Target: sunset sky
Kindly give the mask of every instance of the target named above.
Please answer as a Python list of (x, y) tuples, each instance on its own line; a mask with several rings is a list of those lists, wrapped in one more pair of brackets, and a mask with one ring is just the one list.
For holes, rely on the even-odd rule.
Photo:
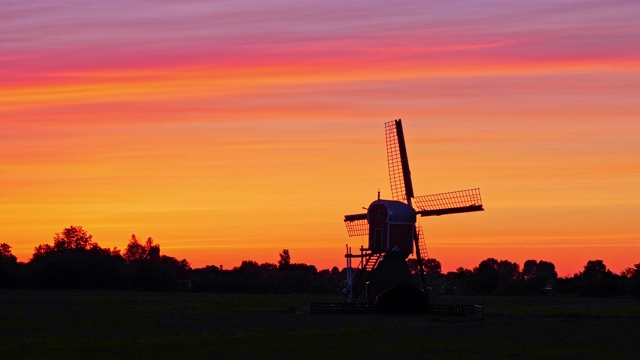
[(8, 243), (20, 261), (29, 261), (37, 244), (51, 243), (54, 234), (71, 225), (82, 225), (101, 246), (124, 249), (132, 233), (159, 243), (163, 254), (189, 260), (194, 268), (209, 265), (238, 266), (243, 259), (275, 263), (282, 248), (289, 248), (293, 262), (311, 263), (321, 269), (344, 265), (345, 244), (358, 248), (366, 239), (347, 237), (342, 215), (361, 212), (380, 193), (389, 198), (383, 123), (402, 117), (416, 195), (480, 187), (486, 211), (422, 219), (430, 256), (441, 261), (444, 271), (473, 267), (488, 256), (522, 263), (528, 259), (553, 261), (560, 276), (575, 274), (591, 259), (601, 259), (615, 273), (640, 261), (640, 1), (397, 1), (194, 1), (0, 0), (0, 242)]

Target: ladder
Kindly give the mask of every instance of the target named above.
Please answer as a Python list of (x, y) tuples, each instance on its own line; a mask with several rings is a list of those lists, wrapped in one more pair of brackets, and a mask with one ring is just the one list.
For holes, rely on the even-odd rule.
[(361, 259), (360, 265), (355, 273), (353, 277), (352, 286), (351, 292), (352, 300), (355, 303), (366, 299), (363, 298), (367, 282), (369, 281), (373, 270), (375, 268), (382, 257), (382, 254), (376, 253), (365, 254)]

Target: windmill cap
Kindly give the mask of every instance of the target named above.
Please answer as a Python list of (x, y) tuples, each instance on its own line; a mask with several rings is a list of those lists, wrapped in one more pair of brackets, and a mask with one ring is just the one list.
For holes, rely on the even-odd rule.
[(402, 224), (415, 224), (416, 220), (416, 213), (414, 209), (404, 202), (392, 200), (376, 200), (368, 206), (367, 217), (368, 223), (377, 222), (382, 222)]

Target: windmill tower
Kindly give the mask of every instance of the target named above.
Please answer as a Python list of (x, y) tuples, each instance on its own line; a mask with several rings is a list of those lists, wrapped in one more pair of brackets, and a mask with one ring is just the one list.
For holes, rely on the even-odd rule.
[[(426, 256), (426, 245), (421, 227), (416, 226), (417, 216), (423, 217), (479, 211), (483, 209), (479, 188), (414, 197), (414, 193), (401, 120), (399, 119), (385, 123), (387, 157), (392, 200), (380, 199), (380, 194), (369, 206), (366, 213), (346, 215), (344, 220), (349, 236), (368, 236), (368, 248), (360, 247), (360, 254), (353, 254), (347, 246), (347, 285), (344, 290), (346, 302), (371, 302), (384, 298), (388, 293), (392, 296), (406, 296), (406, 289), (411, 287), (411, 278), (406, 258), (415, 252), (418, 263), (423, 289), (426, 293), (425, 271), (423, 267), (423, 256)], [(354, 270), (350, 264), (353, 258), (360, 258), (359, 266)], [(424, 294), (424, 301), (428, 306), (428, 300)], [(398, 299), (391, 299), (392, 304)]]

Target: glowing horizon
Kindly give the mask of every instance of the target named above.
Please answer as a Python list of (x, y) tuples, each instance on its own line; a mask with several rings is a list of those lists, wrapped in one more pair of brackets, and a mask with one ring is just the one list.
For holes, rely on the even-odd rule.
[(293, 260), (322, 267), (342, 266), (345, 243), (357, 249), (365, 239), (347, 237), (341, 217), (371, 203), (378, 189), (389, 195), (384, 142), (384, 122), (402, 117), (416, 195), (480, 187), (486, 212), (422, 219), (430, 255), (442, 262), (445, 271), (473, 267), (488, 256), (522, 263), (529, 258), (554, 262), (561, 276), (577, 273), (588, 260), (602, 259), (615, 273), (640, 262), (640, 157), (640, 103), (640, 58), (637, 2), (620, 0), (614, 4), (557, 2), (517, 4), (507, 1), (465, 1), (455, 4), (408, 1), (393, 5), (382, 2), (285, 2), (253, 1), (247, 4), (165, 0), (152, 4), (134, 1), (77, 4), (69, 1), (6, 4), (0, 31), (0, 222), (0, 241), (10, 244), (20, 261), (28, 261), (37, 245), (51, 242), (53, 235), (69, 225), (82, 225), (101, 246), (124, 249), (131, 234), (154, 238), (165, 254), (189, 260), (194, 266), (223, 265), (229, 269), (244, 260), (275, 262), (281, 249), (289, 248)]

